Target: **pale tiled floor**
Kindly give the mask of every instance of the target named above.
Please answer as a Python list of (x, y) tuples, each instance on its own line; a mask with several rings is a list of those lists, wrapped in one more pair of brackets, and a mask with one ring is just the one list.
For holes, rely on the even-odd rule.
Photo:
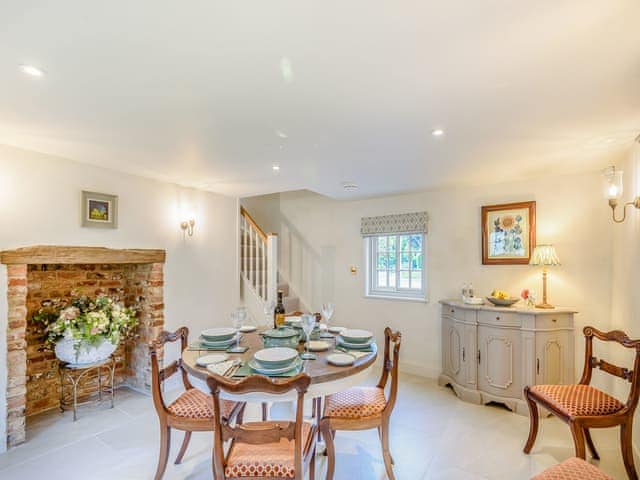
[[(528, 431), (528, 419), (511, 413), (500, 407), (471, 405), (458, 400), (449, 389), (438, 387), (434, 381), (403, 375), (401, 383), (398, 402), (392, 420), (391, 448), (396, 462), (396, 477), (401, 480), (525, 479), (572, 454), (571, 440), (567, 427), (554, 418), (543, 420), (534, 453), (528, 456), (520, 452)], [(80, 411), (79, 421), (72, 423), (71, 412), (43, 414), (28, 423), (28, 442), (0, 456), (0, 476), (1, 480), (26, 479), (68, 480), (137, 479), (152, 479), (157, 459), (157, 421), (151, 398), (124, 388), (117, 393), (116, 408), (88, 407)], [(377, 433), (373, 430), (353, 433), (339, 432), (336, 439), (337, 456), (336, 479), (385, 479)], [(176, 466), (171, 463), (182, 439), (182, 432), (173, 435), (172, 456), (164, 479), (211, 479), (210, 463), (211, 433), (195, 433), (183, 464)], [(594, 432), (594, 439), (602, 457), (600, 467), (615, 478), (626, 478), (619, 453), (617, 430), (609, 429)], [(324, 478), (325, 458), (318, 456), (318, 479)], [(273, 409), (274, 417), (288, 411), (284, 406), (276, 405)], [(253, 405), (249, 416), (256, 415), (258, 410)]]

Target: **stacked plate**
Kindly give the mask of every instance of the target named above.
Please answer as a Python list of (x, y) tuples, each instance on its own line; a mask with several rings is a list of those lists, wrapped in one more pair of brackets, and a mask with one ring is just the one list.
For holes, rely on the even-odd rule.
[(203, 345), (214, 348), (220, 348), (229, 347), (236, 340), (237, 331), (233, 328), (226, 328), (213, 328), (205, 330), (201, 332), (200, 340)]
[(372, 332), (364, 330), (348, 329), (343, 331), (342, 331), (337, 340), (338, 345), (351, 349), (368, 349), (374, 341), (374, 336)]
[(301, 362), (297, 350), (286, 347), (273, 347), (260, 350), (255, 353), (253, 358), (248, 363), (251, 368), (257, 372), (266, 375), (273, 375), (285, 373), (299, 366)]

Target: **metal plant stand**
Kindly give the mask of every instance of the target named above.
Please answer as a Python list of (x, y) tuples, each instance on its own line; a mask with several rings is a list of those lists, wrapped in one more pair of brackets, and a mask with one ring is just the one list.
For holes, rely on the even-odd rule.
[[(63, 412), (67, 410), (73, 410), (73, 421), (77, 421), (77, 407), (86, 404), (100, 402), (103, 400), (103, 395), (109, 395), (111, 404), (110, 408), (114, 408), (114, 387), (116, 362), (113, 356), (112, 356), (103, 361), (90, 364), (73, 364), (61, 362), (59, 368), (61, 386), (60, 403), (60, 410)], [(82, 402), (78, 402), (78, 389), (82, 380), (94, 370), (97, 370), (98, 376), (98, 390), (90, 394), (88, 399)], [(108, 381), (103, 385), (103, 377), (105, 369)]]

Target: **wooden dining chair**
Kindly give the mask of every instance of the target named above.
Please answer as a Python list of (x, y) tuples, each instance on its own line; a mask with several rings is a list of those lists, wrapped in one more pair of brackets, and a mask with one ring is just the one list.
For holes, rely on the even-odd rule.
[[(525, 387), (524, 391), (530, 413), (530, 432), (524, 449), (525, 453), (529, 454), (536, 440), (539, 421), (537, 403), (568, 424), (573, 438), (576, 456), (585, 460), (585, 441), (594, 459), (600, 459), (590, 434), (589, 428), (602, 428), (620, 426), (620, 436), (623, 461), (629, 478), (634, 480), (638, 478), (634, 465), (632, 443), (632, 427), (633, 417), (640, 394), (640, 340), (632, 340), (622, 331), (603, 332), (588, 326), (583, 329), (586, 342), (584, 367), (581, 381), (576, 385), (535, 385)], [(593, 356), (593, 337), (605, 342), (614, 342), (626, 348), (636, 350), (633, 371), (615, 365)], [(628, 381), (631, 385), (626, 403), (590, 385), (593, 371), (596, 367), (607, 373)]]
[[(355, 387), (326, 397), (323, 416), (319, 424), (327, 448), (328, 462), (326, 480), (333, 479), (335, 467), (335, 455), (334, 438), (336, 430), (361, 430), (377, 428), (380, 436), (385, 467), (389, 480), (395, 480), (392, 466), (394, 462), (389, 449), (389, 422), (397, 398), (399, 357), (401, 342), (401, 332), (392, 332), (388, 326), (385, 330), (385, 343), (382, 374), (376, 387)], [(391, 381), (388, 398), (385, 395), (385, 388), (390, 375)], [(393, 343), (393, 357), (391, 353), (391, 343)]]
[[(185, 431), (183, 442), (174, 464), (181, 463), (189, 443), (193, 431), (212, 431), (214, 427), (214, 415), (213, 402), (211, 396), (193, 387), (189, 381), (187, 373), (180, 358), (161, 370), (159, 363), (159, 357), (165, 344), (169, 342), (181, 341), (181, 353), (187, 348), (189, 331), (187, 327), (182, 327), (174, 332), (163, 331), (149, 346), (152, 378), (152, 392), (154, 405), (156, 409), (160, 423), (160, 451), (155, 480), (160, 480), (165, 473), (170, 447), (171, 428)], [(162, 393), (162, 383), (178, 371), (182, 373), (182, 380), (185, 390), (179, 397), (168, 405), (165, 404)], [(241, 421), (245, 406), (244, 402), (240, 403), (225, 401), (221, 403), (223, 421), (227, 422), (235, 420)]]
[(595, 466), (579, 458), (573, 457), (549, 468), (531, 478), (531, 480), (615, 480), (603, 472)]
[[(213, 475), (216, 480), (240, 479), (247, 480), (268, 479), (272, 480), (284, 478), (289, 479), (302, 480), (308, 470), (310, 480), (315, 478), (315, 459), (317, 426), (303, 419), (304, 397), (312, 379), (306, 374), (302, 373), (292, 378), (275, 380), (259, 375), (252, 375), (238, 382), (212, 374), (207, 381), (213, 397), (215, 423), (213, 453)], [(223, 401), (220, 397), (221, 390), (237, 395), (254, 392), (281, 395), (296, 389), (297, 394), (296, 421), (268, 421), (243, 423), (232, 426), (224, 421)], [(229, 440), (230, 444), (225, 457), (224, 445)]]

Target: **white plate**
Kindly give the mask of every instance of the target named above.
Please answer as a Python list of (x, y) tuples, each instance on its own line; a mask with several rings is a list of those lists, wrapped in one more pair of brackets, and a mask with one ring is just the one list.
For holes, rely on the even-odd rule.
[(283, 367), (275, 368), (266, 368), (257, 362), (253, 359), (249, 360), (248, 365), (254, 370), (259, 373), (267, 375), (274, 375), (284, 373), (289, 371), (299, 366), (301, 362), (301, 358), (297, 357), (292, 362), (287, 365)]
[(310, 341), (309, 344), (309, 350), (312, 351), (316, 352), (325, 351), (329, 349), (329, 343), (325, 341)]
[(204, 337), (208, 337), (214, 339), (210, 341), (220, 341), (225, 340), (233, 336), (236, 332), (235, 328), (225, 327), (219, 328), (212, 328), (204, 330), (200, 333)]
[(257, 327), (252, 325), (245, 325), (239, 328), (239, 330), (240, 332), (245, 333), (249, 333), (255, 331), (256, 331)]
[(332, 327), (328, 327), (328, 331), (332, 333), (336, 333), (339, 334), (346, 330), (346, 327), (334, 326), (330, 326)]
[(349, 348), (357, 349), (361, 348), (362, 349), (367, 348), (373, 344), (375, 340), (372, 338), (368, 341), (364, 343), (354, 343), (346, 342), (340, 335), (337, 340), (337, 344)]
[(345, 340), (354, 343), (365, 343), (375, 336), (372, 332), (364, 330), (354, 329), (348, 329), (341, 332), (341, 334)]
[(202, 337), (201, 336), (200, 341), (203, 345), (211, 347), (221, 347), (228, 346), (235, 342), (236, 338), (234, 337), (230, 339), (221, 341), (210, 341), (206, 339)]
[(274, 347), (272, 348), (266, 348), (255, 352), (254, 359), (261, 363), (264, 366), (268, 367), (269, 364), (280, 364), (284, 362), (291, 361), (298, 357), (298, 352), (294, 349), (287, 347)]
[(333, 353), (329, 355), (328, 354), (327, 359), (328, 363), (338, 366), (347, 366), (352, 365), (355, 361), (355, 357), (349, 354), (343, 353)]
[(196, 359), (196, 364), (204, 367), (211, 364), (219, 363), (225, 361), (230, 357), (226, 354), (209, 354), (201, 356)]

